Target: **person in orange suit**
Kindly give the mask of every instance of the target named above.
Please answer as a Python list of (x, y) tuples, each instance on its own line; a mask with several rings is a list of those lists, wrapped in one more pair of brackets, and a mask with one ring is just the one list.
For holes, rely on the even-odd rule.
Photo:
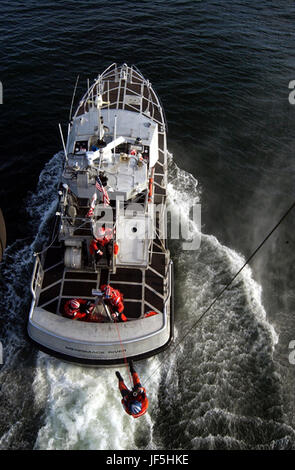
[(108, 265), (110, 266), (112, 257), (112, 245), (113, 233), (113, 229), (107, 227), (103, 224), (95, 238), (91, 242), (89, 247), (89, 251), (91, 255), (95, 257), (96, 262), (100, 261), (103, 255), (104, 249), (106, 252), (106, 256)]
[(133, 383), (133, 387), (130, 391), (126, 386), (120, 372), (116, 371), (116, 375), (119, 381), (119, 388), (122, 398), (121, 402), (126, 412), (134, 418), (137, 418), (145, 414), (148, 408), (148, 404), (149, 404), (145, 388), (141, 385), (139, 377), (134, 368), (133, 361), (129, 361), (130, 372), (132, 375)]
[(66, 302), (64, 308), (64, 316), (74, 320), (83, 320), (87, 321), (87, 320), (91, 315), (91, 313), (93, 309), (93, 305), (91, 302), (84, 299), (71, 299)]
[(105, 285), (101, 286), (101, 288), (102, 293), (103, 291), (104, 298), (110, 306), (112, 311), (112, 315), (114, 319), (114, 320), (118, 320), (123, 322), (127, 322), (127, 318), (123, 312), (124, 308), (123, 297), (122, 293), (120, 291), (113, 288), (109, 285)]

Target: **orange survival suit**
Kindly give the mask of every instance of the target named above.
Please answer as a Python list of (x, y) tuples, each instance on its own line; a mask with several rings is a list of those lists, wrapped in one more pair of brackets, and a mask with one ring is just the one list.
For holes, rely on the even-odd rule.
[(129, 390), (126, 386), (122, 377), (120, 373), (117, 370), (116, 374), (119, 380), (119, 389), (123, 398), (122, 398), (121, 402), (126, 412), (134, 418), (137, 418), (145, 414), (148, 408), (148, 399), (146, 395), (146, 390), (141, 384), (138, 375), (134, 369), (133, 363), (134, 362), (130, 361), (130, 371), (132, 375), (133, 383), (133, 389)]
[(109, 303), (111, 307), (113, 312), (119, 320), (124, 322), (128, 320), (127, 319), (123, 312), (124, 308), (123, 300), (123, 296), (121, 292), (120, 291), (113, 288), (109, 285), (102, 285), (101, 287), (101, 291), (103, 292), (105, 300)]
[(92, 256), (95, 255), (96, 257), (96, 261), (99, 261), (103, 255), (103, 250), (106, 249), (106, 253), (108, 264), (110, 264), (110, 262), (112, 254), (112, 248), (111, 243), (110, 243), (113, 238), (113, 229), (109, 228), (106, 228), (104, 224), (100, 229), (98, 235), (91, 242), (89, 247), (89, 251)]
[(93, 308), (93, 304), (90, 302), (84, 299), (72, 299), (67, 301), (64, 307), (64, 315), (69, 318), (75, 320), (86, 320), (89, 315), (90, 315)]

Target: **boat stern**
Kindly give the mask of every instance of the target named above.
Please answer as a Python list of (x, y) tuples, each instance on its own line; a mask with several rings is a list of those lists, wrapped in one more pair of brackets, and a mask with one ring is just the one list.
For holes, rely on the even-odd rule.
[(47, 311), (39, 307), (31, 309), (28, 325), (28, 335), (38, 346), (41, 350), (66, 361), (97, 366), (109, 366), (122, 363), (127, 359), (143, 359), (162, 351), (168, 346), (172, 338), (172, 327), (170, 315), (167, 311), (163, 313), (123, 323), (89, 323), (81, 321), (74, 321)]

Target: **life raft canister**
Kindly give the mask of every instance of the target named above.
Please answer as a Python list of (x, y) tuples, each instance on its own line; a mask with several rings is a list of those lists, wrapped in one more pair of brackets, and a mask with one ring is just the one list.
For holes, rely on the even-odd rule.
[(153, 186), (153, 178), (149, 178), (149, 189), (148, 198), (148, 202), (151, 202), (152, 198)]

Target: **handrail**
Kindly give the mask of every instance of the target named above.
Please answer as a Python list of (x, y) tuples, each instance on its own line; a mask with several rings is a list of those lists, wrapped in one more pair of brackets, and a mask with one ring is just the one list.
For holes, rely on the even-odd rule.
[[(152, 112), (149, 116), (152, 120), (165, 127), (166, 131), (168, 129), (166, 117), (159, 97), (150, 83), (135, 66), (128, 66), (124, 64), (118, 67), (116, 63), (114, 63), (107, 68), (102, 74), (97, 77), (92, 85), (88, 89), (80, 101), (74, 116), (73, 118), (75, 119), (79, 110), (84, 106), (84, 112), (86, 112), (86, 107), (89, 99), (95, 87), (99, 87), (104, 82), (108, 82), (113, 79), (116, 83), (118, 79), (118, 86), (111, 89), (103, 90), (101, 95), (107, 94), (108, 96), (110, 91), (120, 90), (122, 81), (121, 72), (124, 68), (127, 72), (127, 78), (125, 84), (125, 93), (131, 91), (134, 96), (142, 96), (142, 94), (136, 92), (128, 87), (128, 76), (132, 79), (136, 78), (148, 88), (149, 92), (148, 96), (143, 98), (152, 106)], [(118, 97), (117, 95), (116, 101), (110, 102), (106, 99), (106, 104), (102, 105), (101, 109), (108, 108), (117, 103)], [(161, 122), (154, 117), (154, 108), (157, 107), (161, 117)], [(148, 115), (141, 110), (139, 114)], [(138, 77), (133, 77), (135, 72)], [(129, 83), (134, 84), (133, 80)], [(132, 104), (128, 106), (132, 108)], [(133, 109), (138, 112), (136, 108)]]
[(171, 259), (168, 265), (169, 272), (170, 276), (170, 282), (168, 283), (169, 287), (169, 289), (166, 300), (164, 302), (164, 310), (166, 309), (166, 305), (169, 300), (171, 296), (172, 278), (172, 269), (171, 271), (172, 265), (172, 261)]
[[(43, 270), (41, 262), (39, 256), (37, 255), (33, 270), (30, 289), (34, 300), (36, 299), (36, 285), (38, 285), (38, 281), (40, 281), (43, 275)], [(37, 270), (38, 267), (38, 272)]]

